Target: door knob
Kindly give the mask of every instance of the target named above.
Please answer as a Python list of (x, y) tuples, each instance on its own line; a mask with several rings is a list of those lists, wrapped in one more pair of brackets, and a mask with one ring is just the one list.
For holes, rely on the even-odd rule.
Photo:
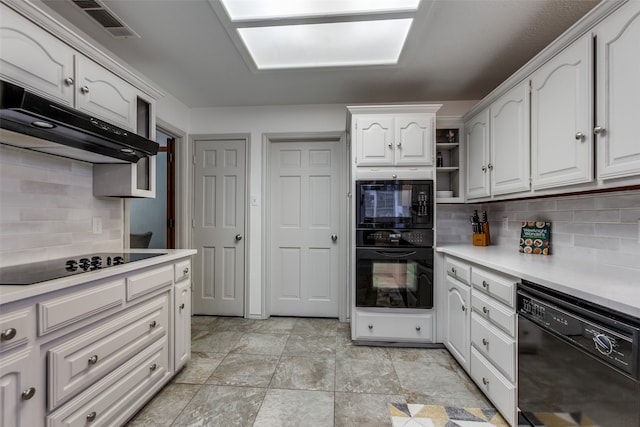
[(235, 237), (235, 240), (238, 241), (242, 240), (242, 236), (241, 234), (237, 234)]
[(331, 236), (331, 240), (334, 242), (336, 242), (338, 238), (339, 237), (335, 234), (332, 234)]

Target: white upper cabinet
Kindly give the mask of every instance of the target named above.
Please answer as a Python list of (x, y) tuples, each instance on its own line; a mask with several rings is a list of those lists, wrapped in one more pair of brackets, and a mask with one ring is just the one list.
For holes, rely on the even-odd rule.
[(465, 127), (467, 146), (467, 198), (471, 199), (475, 198), (486, 197), (490, 195), (490, 177), (487, 166), (489, 163), (489, 109), (484, 109), (466, 123)]
[(435, 114), (441, 105), (373, 105), (366, 106), (348, 107), (351, 124), (351, 133), (355, 151), (355, 162), (357, 167), (414, 166), (434, 166)]
[(59, 103), (72, 106), (74, 102), (74, 51), (67, 45), (6, 6), (0, 4), (0, 75), (6, 80), (28, 86), (35, 91), (53, 98)]
[(77, 91), (77, 108), (84, 111), (89, 112), (106, 121), (130, 129), (136, 129), (136, 111), (138, 92), (134, 87), (93, 61), (83, 56), (78, 56)]
[(530, 190), (530, 117), (529, 80), (519, 84), (507, 92), (491, 104), (489, 121), (490, 143), (490, 156), (491, 160), (487, 167), (491, 176), (491, 194), (496, 195)]
[(534, 73), (531, 78), (531, 163), (532, 189), (539, 189), (588, 182), (593, 179), (593, 136), (592, 132), (593, 90), (593, 34), (588, 33), (553, 58)]
[(640, 99), (640, 57), (639, 53), (640, 31), (640, 1), (629, 1), (600, 24), (596, 29), (596, 115), (594, 131), (597, 154), (597, 179), (610, 179), (640, 174), (640, 142), (638, 128), (638, 115)]

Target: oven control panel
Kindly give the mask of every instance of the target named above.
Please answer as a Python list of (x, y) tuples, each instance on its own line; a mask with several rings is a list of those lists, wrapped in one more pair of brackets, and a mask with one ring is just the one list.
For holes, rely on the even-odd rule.
[(433, 247), (433, 230), (425, 229), (406, 229), (400, 230), (378, 229), (372, 230), (356, 230), (356, 245), (362, 247), (380, 246), (387, 247), (409, 246), (420, 247)]

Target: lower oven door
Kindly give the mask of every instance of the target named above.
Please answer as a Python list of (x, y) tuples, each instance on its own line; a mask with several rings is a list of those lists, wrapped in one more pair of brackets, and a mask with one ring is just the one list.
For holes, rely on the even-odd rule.
[(356, 307), (418, 308), (425, 309), (433, 308), (433, 248), (356, 248)]
[[(519, 425), (544, 426), (563, 426), (640, 427), (640, 385), (637, 381), (596, 359), (586, 352), (577, 348), (533, 322), (519, 315), (518, 320), (519, 339), (518, 344), (518, 407), (521, 412)], [(571, 327), (570, 320), (566, 327)]]

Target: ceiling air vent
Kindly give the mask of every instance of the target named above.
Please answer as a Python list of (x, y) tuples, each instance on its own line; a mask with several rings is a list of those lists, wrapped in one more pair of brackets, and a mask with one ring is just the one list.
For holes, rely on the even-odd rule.
[(115, 38), (141, 38), (119, 18), (105, 6), (96, 0), (71, 0), (74, 4), (80, 8)]

